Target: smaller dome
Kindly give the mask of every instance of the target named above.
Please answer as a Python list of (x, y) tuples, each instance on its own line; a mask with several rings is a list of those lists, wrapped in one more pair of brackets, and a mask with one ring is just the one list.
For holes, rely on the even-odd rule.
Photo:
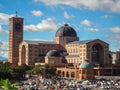
[(80, 68), (94, 68), (94, 67), (91, 63), (84, 61), (86, 62), (82, 62), (79, 67)]
[(49, 57), (59, 57), (60, 55), (59, 51), (55, 50), (52, 50), (48, 51), (48, 52), (46, 56)]

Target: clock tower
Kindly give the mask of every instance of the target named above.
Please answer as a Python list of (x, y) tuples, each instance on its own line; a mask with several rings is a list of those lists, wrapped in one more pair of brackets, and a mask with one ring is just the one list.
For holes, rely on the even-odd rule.
[(9, 62), (11, 63), (15, 66), (17, 66), (19, 61), (19, 45), (23, 40), (23, 18), (17, 16), (17, 15), (16, 13), (16, 17), (13, 17), (9, 19)]

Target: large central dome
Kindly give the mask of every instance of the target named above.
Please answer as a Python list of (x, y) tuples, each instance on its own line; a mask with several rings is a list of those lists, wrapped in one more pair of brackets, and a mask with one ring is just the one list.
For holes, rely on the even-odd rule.
[(55, 37), (66, 36), (78, 37), (77, 36), (76, 31), (71, 27), (67, 24), (63, 24), (65, 25), (63, 26), (57, 30)]

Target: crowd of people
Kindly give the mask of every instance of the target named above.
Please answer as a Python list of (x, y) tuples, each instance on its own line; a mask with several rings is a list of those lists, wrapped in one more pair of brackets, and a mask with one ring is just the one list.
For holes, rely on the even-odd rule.
[(91, 80), (77, 80), (73, 79), (61, 78), (53, 78), (45, 79), (35, 78), (31, 78), (29, 79), (21, 82), (21, 85), (19, 85), (19, 90), (104, 90), (102, 89), (111, 90), (120, 90), (120, 80), (111, 80), (101, 79), (97, 80), (99, 79)]

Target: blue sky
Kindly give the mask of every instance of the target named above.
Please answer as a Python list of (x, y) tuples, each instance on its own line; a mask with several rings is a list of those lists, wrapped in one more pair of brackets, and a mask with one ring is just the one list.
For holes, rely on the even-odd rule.
[(8, 34), (9, 30), (8, 19), (11, 17), (15, 16), (15, 12), (17, 11), (19, 17), (23, 17), (24, 19), (24, 40), (52, 40), (58, 28), (62, 26), (66, 23), (67, 23), (76, 30), (77, 34), (80, 39), (81, 40), (96, 39), (100, 39), (108, 43), (111, 51), (117, 51), (120, 47), (120, 19), (119, 21), (120, 15), (120, 0), (0, 0), (0, 56), (8, 57)]

